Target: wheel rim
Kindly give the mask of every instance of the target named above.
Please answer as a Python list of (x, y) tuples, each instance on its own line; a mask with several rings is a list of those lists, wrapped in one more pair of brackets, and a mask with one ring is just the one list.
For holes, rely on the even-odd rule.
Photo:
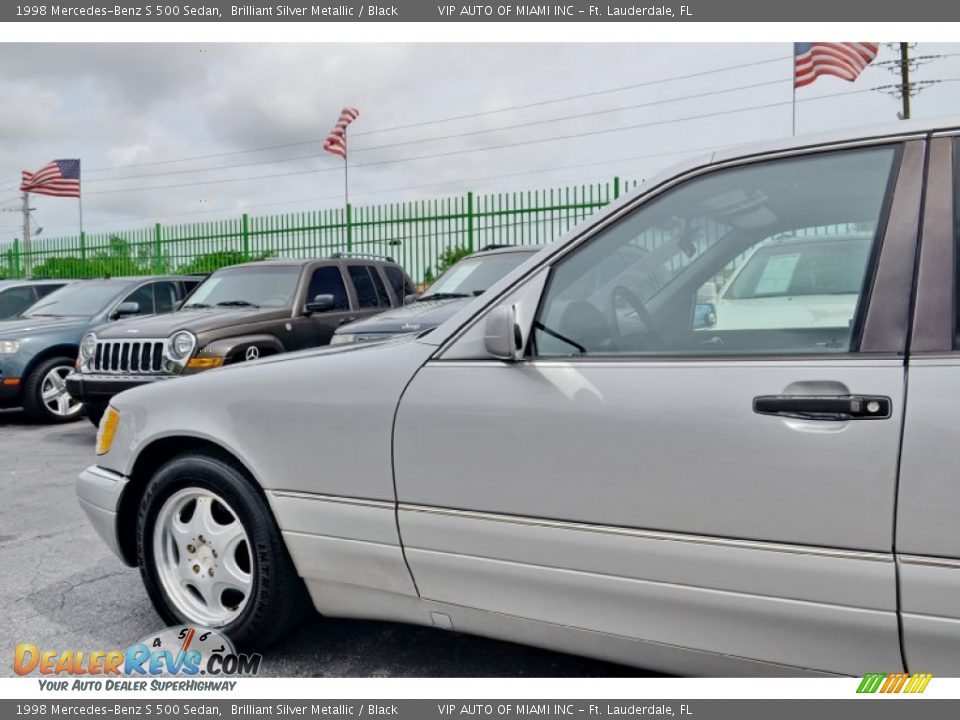
[(74, 369), (70, 366), (56, 366), (45, 375), (42, 381), (40, 391), (42, 403), (51, 414), (60, 417), (67, 417), (77, 414), (81, 409), (81, 403), (70, 396), (67, 390), (65, 379)]
[(153, 533), (153, 549), (154, 561), (161, 583), (174, 606), (187, 619), (209, 627), (221, 627), (230, 623), (242, 612), (252, 592), (254, 575), (248, 535), (233, 508), (221, 497), (208, 490), (194, 487), (180, 490), (165, 501), (158, 514)]

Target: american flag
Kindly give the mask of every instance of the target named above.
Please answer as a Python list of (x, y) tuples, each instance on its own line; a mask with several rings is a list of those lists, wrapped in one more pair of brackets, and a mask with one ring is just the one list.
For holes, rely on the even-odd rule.
[(878, 43), (845, 43), (815, 42), (813, 43), (794, 43), (794, 56), (795, 62), (794, 87), (798, 88), (811, 84), (821, 75), (832, 75), (851, 82), (855, 80), (866, 66), (878, 55)]
[(358, 109), (351, 107), (344, 107), (335, 126), (328, 135), (323, 149), (326, 151), (346, 159), (347, 148), (346, 145), (346, 127), (357, 118), (360, 113)]
[(22, 172), (22, 183), (19, 189), (23, 192), (60, 197), (80, 197), (80, 159), (67, 159), (65, 160), (54, 160), (34, 174), (26, 170)]

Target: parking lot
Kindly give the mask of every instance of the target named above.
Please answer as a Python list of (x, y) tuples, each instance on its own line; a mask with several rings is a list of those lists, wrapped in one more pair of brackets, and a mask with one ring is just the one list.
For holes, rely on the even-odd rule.
[[(4, 493), (0, 513), (0, 636), (7, 638), (6, 657), (12, 657), (13, 644), (27, 642), (50, 648), (92, 651), (123, 647), (162, 627), (141, 585), (138, 571), (122, 565), (96, 536), (76, 503), (73, 481), (78, 471), (92, 462), (95, 429), (86, 421), (57, 426), (28, 424), (20, 411), (0, 411), (0, 444)], [(566, 655), (430, 629), (395, 624), (318, 618), (308, 623), (297, 636), (266, 651), (262, 674), (276, 676), (359, 677), (606, 676), (637, 676), (638, 670)], [(0, 675), (12, 675), (12, 665), (1, 663)]]

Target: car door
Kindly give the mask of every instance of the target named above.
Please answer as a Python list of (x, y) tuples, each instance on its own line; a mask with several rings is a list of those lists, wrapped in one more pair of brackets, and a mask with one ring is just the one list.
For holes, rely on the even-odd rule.
[[(894, 501), (905, 387), (903, 360), (926, 144), (917, 142), (804, 152), (786, 157), (758, 158), (696, 173), (661, 187), (562, 250), (498, 304), (516, 315), (525, 355), (513, 362), (494, 359), (484, 349), (483, 316), (447, 344), (413, 379), (400, 404), (394, 433), (399, 525), (408, 562), (421, 595), (428, 599), (640, 641), (637, 647), (695, 651), (696, 657), (745, 658), (772, 667), (851, 673), (901, 668), (893, 542)], [(817, 242), (825, 244), (771, 255), (752, 283), (734, 327), (701, 311), (710, 287), (721, 289), (758, 250)], [(822, 252), (832, 252), (836, 263), (823, 263)]]
[[(310, 270), (304, 304), (294, 322), (294, 335), (299, 348), (309, 348), (328, 344), (336, 328), (357, 318), (356, 312), (351, 308), (351, 300), (346, 279), (338, 262), (316, 266)], [(319, 295), (331, 295), (334, 299), (334, 307), (327, 311), (310, 313), (305, 310), (306, 303), (311, 301)]]
[(931, 145), (916, 299), (908, 373), (909, 396), (906, 410), (898, 500), (896, 548), (899, 571), (904, 653), (907, 668), (912, 672), (928, 672), (949, 676), (960, 675), (960, 550), (960, 535), (957, 531), (957, 509), (960, 505), (960, 450), (957, 439), (960, 417), (956, 402), (960, 388), (960, 342), (956, 266), (960, 203), (960, 139), (954, 135), (934, 138)]

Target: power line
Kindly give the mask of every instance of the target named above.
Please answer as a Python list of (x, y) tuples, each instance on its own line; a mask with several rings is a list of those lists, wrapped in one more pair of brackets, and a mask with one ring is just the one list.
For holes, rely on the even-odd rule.
[[(390, 164), (403, 163), (496, 150), (507, 149), (536, 144), (574, 139), (681, 122), (786, 106), (792, 105), (792, 101), (775, 102), (726, 110), (622, 126), (528, 140), (476, 148), (469, 148), (372, 162), (353, 164), (354, 168), (380, 166)], [(92, 191), (87, 194), (111, 194), (169, 189), (261, 180), (338, 171), (339, 167), (333, 167), (250, 176), (163, 185), (155, 185)], [(871, 92), (872, 88), (848, 91), (799, 100), (796, 102), (810, 102)], [(941, 80), (943, 83), (960, 81), (960, 77)]]
[[(606, 109), (513, 124), (426, 138), (367, 147), (352, 148), (351, 153), (360, 153), (410, 145), (420, 145), (426, 143), (475, 136), (483, 134), (519, 129), (571, 120), (604, 115), (631, 110), (646, 108), (685, 100), (702, 98), (789, 82), (789, 78), (784, 78), (722, 89)], [(132, 175), (90, 180), (89, 183), (102, 183), (125, 180), (182, 175), (245, 167), (293, 162), (318, 158), (317, 153), (307, 155), (250, 162), (139, 175)], [(354, 165), (351, 167), (362, 167), (362, 165)]]
[[(495, 109), (439, 118), (378, 129), (350, 133), (352, 138), (409, 129), (491, 115), (510, 111), (526, 109), (618, 92), (706, 76), (724, 72), (789, 60), (793, 56), (782, 56), (753, 62), (725, 66), (703, 71), (571, 95), (529, 103), (501, 107)], [(84, 172), (104, 172), (120, 169), (161, 165), (279, 149), (321, 143), (322, 137), (308, 140), (202, 155), (160, 161), (94, 168)]]

